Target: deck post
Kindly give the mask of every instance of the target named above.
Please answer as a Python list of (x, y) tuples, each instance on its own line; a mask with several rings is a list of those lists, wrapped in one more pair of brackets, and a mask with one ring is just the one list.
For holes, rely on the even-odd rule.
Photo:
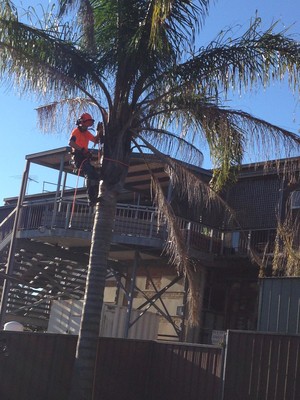
[(12, 233), (7, 261), (6, 269), (5, 273), (7, 277), (4, 279), (1, 298), (0, 311), (0, 330), (2, 330), (4, 326), (7, 307), (9, 290), (10, 290), (10, 278), (13, 273), (14, 262), (15, 258), (16, 242), (17, 231), (18, 229), (21, 211), (26, 191), (26, 188), (28, 180), (30, 165), (30, 161), (27, 159), (25, 169), (23, 174), (21, 187), (20, 192), (17, 203), (14, 223)]
[(134, 291), (136, 280), (136, 274), (138, 266), (139, 260), (139, 252), (135, 250), (135, 255), (132, 273), (131, 277), (130, 288), (128, 303), (127, 310), (126, 320), (125, 329), (125, 333), (124, 338), (128, 338), (129, 331), (130, 327), (130, 322), (132, 309), (133, 301)]
[(62, 154), (61, 157), (60, 163), (60, 167), (57, 185), (55, 197), (54, 202), (54, 206), (52, 218), (51, 223), (51, 229), (55, 226), (55, 222), (58, 209), (58, 204), (59, 192), (60, 192), (62, 176), (64, 164), (64, 154)]

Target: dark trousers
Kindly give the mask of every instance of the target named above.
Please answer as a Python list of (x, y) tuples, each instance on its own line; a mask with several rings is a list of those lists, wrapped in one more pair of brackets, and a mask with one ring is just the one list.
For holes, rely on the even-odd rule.
[(90, 159), (82, 154), (82, 152), (77, 152), (77, 150), (74, 154), (74, 163), (77, 169), (80, 169), (80, 172), (83, 174), (87, 181), (87, 192), (90, 200), (94, 200), (98, 197), (99, 175), (94, 166), (90, 164)]

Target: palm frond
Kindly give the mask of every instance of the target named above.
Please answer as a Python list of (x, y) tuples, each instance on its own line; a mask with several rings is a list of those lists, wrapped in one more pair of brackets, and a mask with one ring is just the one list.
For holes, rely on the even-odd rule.
[(274, 32), (276, 24), (273, 24), (270, 28), (265, 31), (260, 31), (261, 19), (256, 18), (241, 38), (234, 39), (225, 37), (222, 33), (220, 37), (205, 48), (200, 49), (198, 53), (191, 59), (179, 66), (176, 70), (175, 74), (177, 80), (182, 82), (183, 84), (187, 82), (209, 88), (210, 94), (219, 95), (221, 88), (226, 93), (231, 90), (246, 88), (251, 88), (257, 85), (261, 85), (265, 87), (275, 80), (282, 80), (288, 73), (290, 85), (294, 88), (299, 81), (300, 67), (300, 44), (291, 38), (285, 35), (286, 32)]
[(159, 212), (159, 220), (164, 222), (167, 227), (168, 240), (167, 238), (166, 242), (165, 252), (169, 255), (170, 263), (175, 266), (178, 273), (185, 272), (188, 267), (188, 254), (185, 239), (176, 220), (176, 217), (169, 203), (166, 198), (163, 190), (158, 180), (152, 174), (152, 180), (151, 184), (154, 194), (154, 203), (157, 204)]
[(204, 207), (210, 208), (211, 207), (221, 207), (228, 212), (230, 218), (235, 218), (235, 213), (222, 198), (219, 194), (212, 189), (208, 182), (210, 178), (208, 174), (207, 181), (203, 180), (200, 175), (193, 170), (184, 163), (176, 160), (162, 153), (154, 146), (148, 142), (145, 138), (141, 137), (141, 139), (147, 148), (161, 160), (165, 165), (165, 170), (169, 175), (171, 182), (179, 196), (186, 197), (190, 206), (195, 206), (200, 204)]
[(151, 22), (150, 43), (153, 48), (162, 48), (162, 38), (166, 38), (173, 48), (180, 52), (182, 51), (182, 47), (180, 47), (179, 43), (183, 44), (183, 47), (189, 46), (191, 42), (194, 42), (193, 32), (198, 28), (208, 12), (209, 0), (202, 0), (198, 2), (187, 1), (171, 0), (166, 1), (158, 0), (149, 1), (149, 12), (151, 9)]
[(38, 116), (38, 127), (43, 133), (54, 132), (62, 133), (62, 124), (64, 128), (63, 131), (68, 134), (74, 126), (75, 121), (78, 119), (79, 115), (84, 112), (88, 112), (93, 115), (95, 120), (97, 119), (99, 113), (99, 109), (97, 105), (92, 101), (90, 99), (77, 97), (78, 98), (70, 98), (64, 99), (50, 103), (46, 105), (41, 106), (36, 109)]
[[(277, 232), (275, 243), (274, 256), (272, 262), (272, 272), (274, 276), (300, 276), (300, 247), (299, 236), (300, 220), (299, 216), (291, 206), (293, 190), (287, 198), (285, 214), (284, 218), (277, 215)], [(295, 186), (299, 189), (299, 185)]]
[(187, 279), (189, 289), (188, 316), (188, 321), (191, 326), (195, 326), (199, 324), (199, 318), (201, 295), (199, 297), (199, 286), (194, 277), (197, 270), (195, 261), (189, 257), (189, 251), (185, 238), (171, 206), (167, 200), (158, 179), (156, 179), (154, 174), (150, 171), (152, 177), (151, 182), (154, 195), (154, 202), (157, 206), (159, 214), (159, 221), (162, 221), (167, 228), (167, 238), (164, 250), (168, 257), (170, 264), (176, 268), (178, 274), (186, 277)]
[(141, 133), (137, 137), (143, 136), (148, 142), (150, 144), (162, 153), (172, 155), (173, 158), (179, 159), (196, 166), (201, 167), (204, 157), (202, 152), (194, 145), (183, 137), (181, 137), (177, 134), (163, 129), (149, 127), (148, 129), (142, 130), (141, 128)]
[(60, 38), (60, 33), (35, 28), (31, 27), (11, 18), (5, 19), (0, 16), (0, 52), (1, 56), (0, 69), (0, 78), (5, 78), (6, 82), (11, 82), (23, 92), (25, 91), (34, 93), (39, 98), (51, 97), (56, 92), (61, 94), (67, 91), (72, 97), (76, 97), (81, 91), (91, 98), (94, 91), (100, 87), (109, 101), (109, 94), (101, 78), (93, 60), (70, 43), (68, 35)]
[(78, 26), (81, 34), (80, 41), (82, 46), (91, 54), (96, 50), (95, 45), (95, 33), (94, 14), (92, 5), (90, 0), (59, 0), (59, 17), (66, 15), (71, 12), (71, 13), (75, 13), (76, 17), (77, 26)]
[[(171, 204), (166, 198), (163, 190), (149, 167), (149, 172), (152, 177), (152, 186), (154, 194), (154, 198), (159, 210), (159, 215), (167, 226), (167, 231), (168, 237), (165, 250), (173, 264), (179, 273), (183, 273), (187, 278), (189, 287), (188, 306), (189, 315), (188, 322), (191, 326), (199, 325), (199, 315), (202, 298), (199, 282), (202, 278), (202, 267), (200, 262), (193, 259), (189, 256), (189, 251), (172, 208)], [(154, 153), (165, 165), (165, 170), (169, 176), (172, 186), (176, 191), (177, 197), (181, 196), (188, 201), (190, 207), (200, 206), (207, 209), (211, 214), (221, 210), (228, 224), (232, 221), (244, 239), (247, 240), (248, 231), (244, 230), (239, 221), (234, 210), (228, 204), (219, 194), (212, 189), (208, 181), (203, 180), (198, 173), (183, 163), (173, 159), (160, 152), (148, 142), (145, 138), (141, 138), (146, 147)], [(252, 261), (259, 265), (262, 269), (264, 265), (264, 259), (250, 246), (249, 253)], [(136, 143), (137, 147), (142, 151), (139, 145)]]
[[(158, 128), (158, 138), (156, 143), (163, 142), (163, 135), (159, 133), (159, 129), (164, 133), (163, 127), (173, 125), (183, 138), (199, 149), (204, 140), (209, 146), (214, 169), (214, 176), (212, 182), (215, 189), (220, 190), (228, 179), (235, 181), (239, 168), (246, 155), (255, 157), (256, 161), (260, 159), (271, 160), (289, 157), (299, 151), (300, 138), (297, 134), (290, 132), (243, 111), (220, 106), (216, 101), (212, 102), (212, 97), (207, 97), (206, 93), (195, 93), (193, 87), (186, 87), (185, 92), (181, 92), (181, 86), (172, 88), (169, 92), (158, 97), (149, 98), (140, 104), (145, 115), (144, 119), (145, 123), (162, 127)], [(151, 130), (154, 136), (155, 130)], [(148, 113), (145, 111), (149, 106)]]

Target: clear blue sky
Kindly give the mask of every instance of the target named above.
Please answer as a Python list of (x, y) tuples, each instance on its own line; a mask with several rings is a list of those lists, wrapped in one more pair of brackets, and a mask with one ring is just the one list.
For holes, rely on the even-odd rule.
[[(1, 180), (0, 191), (0, 206), (5, 198), (19, 195), (22, 174), (25, 166), (25, 155), (61, 147), (67, 144), (69, 134), (62, 120), (60, 135), (44, 135), (36, 127), (37, 121), (35, 108), (41, 105), (27, 96), (20, 99), (16, 92), (11, 91), (7, 92), (4, 88), (0, 86), (0, 109), (1, 123), (2, 149), (0, 159)], [(300, 13), (299, 0), (219, 0), (212, 5), (200, 37), (200, 43), (205, 46), (223, 29), (234, 26), (234, 31), (243, 32), (249, 25), (249, 21), (255, 15), (256, 9), (263, 22), (267, 28), (272, 22), (280, 20), (279, 28), (291, 26), (289, 31), (300, 41)], [(243, 110), (293, 132), (299, 133), (300, 113), (299, 94), (292, 94), (285, 83), (280, 83), (266, 90), (260, 90), (259, 93), (244, 94), (240, 97), (236, 96), (230, 106)], [(27, 193), (37, 193), (42, 191), (44, 185), (45, 189), (55, 188), (43, 182), (56, 182), (56, 174), (51, 173), (45, 168), (32, 166), (29, 175), (39, 183), (31, 181)], [(27, 5), (48, 4), (47, 0), (28, 1), (24, 0), (23, 4), (26, 8)], [(204, 167), (210, 168), (209, 155), (205, 153)], [(15, 4), (20, 4), (20, 1), (15, 1)]]

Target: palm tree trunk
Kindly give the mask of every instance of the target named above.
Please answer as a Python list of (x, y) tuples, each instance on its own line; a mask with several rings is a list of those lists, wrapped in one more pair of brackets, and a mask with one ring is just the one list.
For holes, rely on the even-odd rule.
[(94, 378), (97, 356), (97, 350), (100, 324), (107, 268), (107, 261), (111, 240), (115, 217), (117, 197), (117, 192), (109, 189), (102, 184), (100, 188), (101, 198), (100, 202), (96, 207), (96, 212), (94, 222), (86, 286), (83, 308), (82, 318), (77, 346), (74, 370), (69, 400), (93, 400)]
[(189, 286), (188, 297), (189, 315), (188, 319), (188, 323), (186, 331), (186, 341), (192, 343), (199, 343), (201, 333), (202, 325), (202, 315), (204, 292), (205, 288), (206, 274), (204, 267), (196, 266), (195, 269), (191, 268), (187, 271), (188, 281)]

